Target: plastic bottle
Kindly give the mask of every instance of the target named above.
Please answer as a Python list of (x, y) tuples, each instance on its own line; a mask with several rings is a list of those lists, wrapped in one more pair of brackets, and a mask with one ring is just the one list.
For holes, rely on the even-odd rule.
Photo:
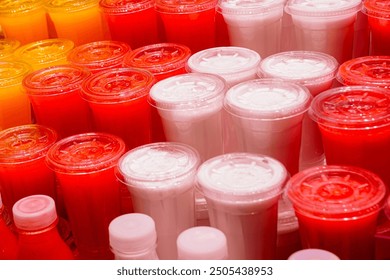
[(4, 207), (2, 203), (1, 194), (0, 195), (0, 260), (12, 260), (16, 259), (17, 255), (17, 238), (11, 230), (7, 225), (7, 221), (5, 220), (4, 211)]

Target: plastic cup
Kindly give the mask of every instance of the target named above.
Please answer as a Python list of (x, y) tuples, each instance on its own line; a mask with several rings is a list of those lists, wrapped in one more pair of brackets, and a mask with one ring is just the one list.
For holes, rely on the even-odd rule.
[(91, 75), (87, 69), (72, 65), (61, 65), (42, 69), (32, 72), (23, 79), (23, 86), (27, 95), (29, 98), (33, 108), (36, 123), (53, 128), (58, 134), (61, 139), (72, 135), (91, 131), (92, 127), (92, 122), (89, 110), (88, 105), (80, 96), (82, 82)]
[(215, 157), (203, 163), (199, 168), (197, 174), (197, 181), (199, 189), (204, 195), (207, 201), (211, 226), (220, 230), (226, 235), (229, 254), (229, 259), (244, 259), (248, 260), (261, 259), (274, 259), (276, 254), (278, 207), (278, 201), (287, 177), (287, 172), (283, 164), (272, 158), (257, 154), (243, 153), (232, 153)]
[(118, 178), (126, 184), (132, 196), (134, 211), (148, 215), (155, 221), (158, 239), (157, 252), (160, 259), (177, 259), (177, 249), (176, 242), (177, 238), (181, 232), (195, 225), (194, 204), (195, 174), (199, 164), (199, 156), (196, 150), (185, 144), (170, 142), (161, 142), (141, 146), (126, 153), (120, 160), (118, 164)]
[(309, 110), (309, 114), (318, 125), (321, 132), (326, 160), (328, 164), (346, 165), (353, 165), (370, 170), (380, 176), (389, 187), (390, 185), (390, 174), (388, 168), (390, 165), (390, 94), (388, 90), (377, 87), (359, 86), (349, 86), (347, 87), (339, 87), (325, 91), (315, 97)]
[(49, 37), (48, 27), (46, 17), (46, 12), (44, 8), (44, 1), (40, 0), (0, 0), (0, 24), (5, 37), (4, 38), (18, 40), (22, 45), (39, 40), (48, 39)]
[(258, 52), (261, 57), (263, 58), (279, 52), (281, 47), (282, 18), (283, 14), (284, 0), (257, 0), (253, 1), (239, 0), (221, 0), (218, 5), (217, 11), (222, 14), (227, 25), (228, 32), (231, 45), (248, 48)]
[(127, 150), (145, 144), (150, 143), (151, 139), (151, 134), (150, 130), (151, 124), (151, 119), (150, 106), (147, 100), (150, 89), (155, 81), (154, 76), (146, 70), (134, 68), (115, 68), (97, 73), (91, 76), (85, 80), (82, 86), (82, 96), (88, 103), (92, 113), (92, 120), (95, 131), (105, 132), (117, 135), (125, 141)]
[(330, 251), (342, 259), (374, 259), (374, 236), (379, 212), (382, 208), (386, 191), (386, 187), (382, 180), (374, 173), (355, 166), (329, 165), (327, 166), (315, 167), (307, 169), (293, 176), (288, 182), (286, 191), (294, 207), (298, 219), (303, 248), (316, 248)]
[(37, 41), (24, 45), (20, 47), (15, 51), (14, 55), (16, 60), (21, 60), (29, 64), (34, 70), (38, 70), (44, 68), (52, 66), (66, 64), (68, 63), (67, 58), (68, 53), (73, 49), (74, 43), (67, 39), (55, 38), (53, 39), (49, 39)]
[(295, 174), (299, 169), (299, 158), (301, 146), (302, 130), (302, 124), (304, 116), (309, 107), (312, 98), (310, 93), (306, 87), (292, 82), (272, 78), (270, 79), (256, 79), (244, 82), (230, 88), (227, 92), (224, 101), (224, 105), (226, 118), (225, 126), (224, 150), (226, 153), (233, 152), (246, 152), (263, 154), (274, 158), (282, 162), (291, 174)]
[(363, 5), (362, 12), (366, 14), (368, 19), (368, 24), (370, 31), (370, 36), (371, 40), (370, 47), (370, 55), (390, 55), (390, 40), (389, 36), (390, 30), (390, 5), (388, 1), (384, 0), (364, 0)]
[(0, 39), (0, 60), (14, 60), (14, 52), (21, 44), (18, 40), (12, 39), (7, 39), (3, 38), (5, 39)]
[(341, 63), (352, 58), (354, 37), (354, 27), (358, 11), (361, 9), (361, 0), (346, 0), (342, 1), (336, 0), (325, 0), (321, 1), (315, 0), (290, 0), (284, 9), (291, 15), (295, 29), (297, 48), (301, 50), (324, 52), (334, 57)]
[(110, 222), (120, 214), (120, 185), (115, 176), (114, 168), (125, 150), (125, 143), (119, 138), (110, 134), (100, 133), (86, 133), (71, 136), (63, 139), (54, 144), (49, 150), (46, 157), (46, 163), (55, 173), (57, 181), (61, 188), (70, 224), (80, 259), (113, 259), (113, 255), (110, 249), (108, 228)]
[(155, 0), (100, 0), (99, 5), (111, 34), (111, 39), (114, 40), (125, 42), (130, 45), (133, 49), (138, 48), (143, 46), (160, 42), (160, 36), (158, 27), (157, 16), (154, 6), (155, 4)]
[(303, 249), (296, 252), (295, 252), (289, 256), (288, 260), (340, 260), (339, 257), (334, 254), (333, 253), (326, 250), (312, 248), (310, 249)]
[(256, 78), (257, 69), (261, 59), (259, 54), (252, 50), (245, 48), (228, 46), (230, 47), (221, 47), (211, 48), (195, 53), (188, 59), (187, 66), (188, 72), (203, 73), (208, 73), (218, 75), (225, 79), (229, 87), (244, 81)]
[[(286, 9), (283, 9), (282, 25), (281, 38), (281, 45), (280, 49), (282, 52), (287, 51), (292, 51), (297, 50), (296, 41), (295, 30), (294, 24), (293, 24), (291, 15), (284, 10)], [(284, 4), (284, 6), (287, 4), (288, 0), (283, 0)]]
[(131, 50), (130, 46), (124, 42), (105, 40), (107, 41), (98, 41), (84, 44), (76, 47), (69, 53), (67, 58), (70, 63), (78, 66), (88, 68), (92, 73), (96, 73), (102, 71), (113, 68), (121, 67), (123, 64), (125, 55)]
[(215, 10), (218, 0), (188, 0), (184, 1), (170, 0), (156, 0), (156, 4), (155, 8), (158, 16), (165, 39), (164, 41), (182, 44), (188, 46), (193, 53), (197, 52), (203, 49), (214, 47), (216, 46), (216, 35), (215, 14)]
[[(353, 53), (352, 57), (354, 58), (369, 55), (370, 42), (371, 40), (370, 36), (370, 32), (368, 22), (368, 16), (360, 10), (359, 12), (358, 10), (357, 17), (355, 23), (354, 29), (355, 31), (354, 36), (353, 49)], [(364, 3), (365, 0), (360, 1)]]
[(355, 58), (345, 62), (339, 67), (336, 78), (342, 85), (347, 86), (355, 85), (368, 86), (373, 86), (385, 88), (390, 89), (390, 56), (365, 56), (361, 57)]

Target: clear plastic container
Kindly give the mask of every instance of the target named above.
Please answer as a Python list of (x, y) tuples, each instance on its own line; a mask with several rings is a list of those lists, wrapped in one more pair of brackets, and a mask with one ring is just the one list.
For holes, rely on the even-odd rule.
[(20, 47), (21, 43), (17, 40), (13, 39), (7, 39), (3, 38), (5, 39), (0, 39), (0, 59), (3, 60), (14, 60), (14, 53), (17, 48)]

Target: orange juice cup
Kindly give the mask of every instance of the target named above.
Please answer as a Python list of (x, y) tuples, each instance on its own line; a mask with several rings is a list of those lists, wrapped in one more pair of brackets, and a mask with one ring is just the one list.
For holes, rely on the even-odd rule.
[(0, 42), (0, 60), (13, 60), (14, 56), (14, 51), (20, 46), (20, 42), (18, 40), (12, 39), (1, 39)]

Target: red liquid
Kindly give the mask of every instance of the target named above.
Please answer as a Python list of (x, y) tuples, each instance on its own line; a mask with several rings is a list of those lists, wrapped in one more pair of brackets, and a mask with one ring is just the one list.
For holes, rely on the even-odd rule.
[(370, 55), (390, 55), (390, 19), (370, 17), (369, 15), (368, 20), (371, 32), (371, 44)]
[(13, 260), (17, 259), (17, 249), (18, 251), (17, 239), (16, 237), (7, 225), (6, 222), (3, 217), (3, 209), (4, 208), (0, 207), (0, 260)]

